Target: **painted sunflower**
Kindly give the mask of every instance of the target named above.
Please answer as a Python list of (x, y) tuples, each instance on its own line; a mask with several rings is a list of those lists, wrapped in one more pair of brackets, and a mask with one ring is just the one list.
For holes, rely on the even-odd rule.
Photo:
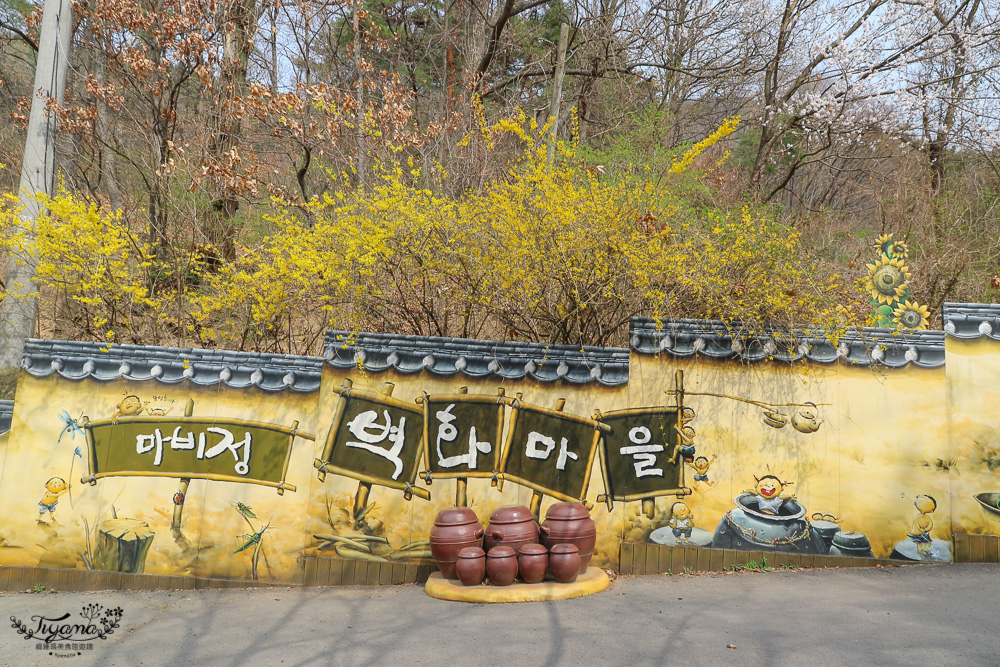
[(885, 234), (879, 236), (876, 240), (876, 248), (883, 255), (893, 258), (904, 259), (908, 257), (908, 247), (906, 243), (902, 241), (895, 240), (893, 234)]
[(908, 300), (896, 308), (893, 313), (893, 322), (897, 324), (900, 328), (909, 329), (928, 329), (930, 312), (927, 306), (918, 304)]
[(866, 286), (873, 300), (878, 302), (887, 304), (897, 300), (905, 295), (911, 274), (903, 259), (899, 258), (891, 258), (883, 254), (880, 259), (867, 266), (869, 275)]

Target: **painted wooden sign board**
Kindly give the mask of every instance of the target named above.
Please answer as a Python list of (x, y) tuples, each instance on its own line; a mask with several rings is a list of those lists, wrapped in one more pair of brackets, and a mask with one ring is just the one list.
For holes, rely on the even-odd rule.
[(338, 388), (339, 396), (334, 415), (321, 458), (313, 463), (324, 479), (326, 473), (336, 473), (367, 483), (402, 489), (429, 499), (429, 492), (414, 487), (423, 450), (423, 410), (414, 404), (404, 402), (378, 393), (358, 389)]
[(501, 395), (449, 395), (425, 396), (419, 399), (423, 407), (425, 451), (425, 479), (430, 472), (430, 480), (434, 477), (492, 477), (499, 467), (504, 423), (504, 406)]
[(601, 432), (599, 423), (591, 419), (514, 401), (501, 469), (505, 478), (542, 493), (567, 501), (586, 499), (595, 454)]
[(82, 480), (93, 484), (98, 479), (111, 476), (150, 476), (210, 479), (220, 481), (250, 482), (294, 491), (295, 487), (284, 482), (296, 429), (266, 423), (210, 418), (120, 417), (117, 421), (107, 420), (83, 423), (89, 447), (90, 475)]
[(605, 413), (600, 420), (611, 427), (611, 432), (604, 435), (601, 450), (602, 461), (606, 475), (608, 494), (616, 500), (623, 501), (684, 493), (683, 460), (677, 451), (677, 407), (661, 407), (623, 410)]

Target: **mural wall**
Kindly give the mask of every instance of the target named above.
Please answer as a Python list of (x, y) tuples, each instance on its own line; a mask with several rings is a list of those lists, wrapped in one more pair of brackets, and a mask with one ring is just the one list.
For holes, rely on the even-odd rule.
[(951, 481), (954, 500), (950, 517), (954, 532), (1000, 535), (1000, 305), (970, 304), (946, 304), (946, 349), (948, 358), (946, 392), (952, 448), (947, 463), (952, 469)]
[(428, 536), (438, 511), (467, 504), (484, 520), (500, 505), (524, 504), (541, 516), (552, 502), (582, 500), (599, 528), (594, 564), (615, 568), (620, 541), (949, 562), (952, 531), (1000, 534), (1000, 306), (948, 304), (946, 332), (857, 331), (833, 343), (818, 335), (742, 337), (713, 322), (632, 320), (630, 350), (329, 332), (323, 358), (31, 340), (26, 349), (9, 431), (0, 435), (0, 564), (292, 581), (301, 580), (303, 554), (345, 559), (430, 563)]

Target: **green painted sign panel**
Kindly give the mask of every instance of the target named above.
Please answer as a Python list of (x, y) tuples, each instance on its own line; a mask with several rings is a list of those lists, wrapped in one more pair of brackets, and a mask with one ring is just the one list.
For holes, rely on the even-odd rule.
[(143, 475), (218, 479), (259, 483), (278, 486), (282, 483), (293, 437), (292, 430), (280, 426), (210, 418), (121, 417), (117, 422), (105, 421), (84, 423), (90, 448), (90, 468), (93, 479), (116, 475)]
[(360, 476), (384, 481), (391, 486), (413, 483), (420, 463), (423, 428), (423, 411), (416, 406), (404, 407), (397, 401), (384, 401), (364, 395), (359, 390), (339, 398), (345, 403), (339, 422), (333, 425), (332, 442), (328, 441), (328, 463), (342, 470), (355, 473)]
[(552, 411), (520, 407), (514, 411), (504, 458), (503, 471), (505, 475), (551, 495), (572, 499), (584, 498), (588, 486), (596, 443), (596, 432), (593, 424), (584, 419), (558, 416)]
[(456, 395), (439, 397), (424, 397), (423, 401), (426, 424), (427, 468), (433, 476), (471, 477), (492, 475), (498, 466), (503, 422), (503, 405), (499, 403), (497, 396)]
[(677, 421), (676, 408), (653, 408), (648, 410), (626, 410), (619, 414), (613, 412), (603, 415), (602, 421), (613, 428), (611, 433), (605, 434), (603, 447), (610, 494), (615, 498), (620, 499), (626, 496), (647, 495), (661, 495), (665, 491), (677, 489), (681, 486), (681, 471), (682, 461), (679, 456), (676, 463), (671, 461), (675, 451), (677, 440), (675, 428)]

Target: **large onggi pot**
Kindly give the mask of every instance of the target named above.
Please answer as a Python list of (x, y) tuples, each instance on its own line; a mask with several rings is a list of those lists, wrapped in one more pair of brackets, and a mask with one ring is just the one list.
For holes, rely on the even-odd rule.
[(869, 540), (865, 534), (853, 531), (840, 531), (833, 536), (832, 545), (829, 551), (830, 555), (835, 555), (870, 558), (874, 557)]
[(517, 553), (521, 546), (538, 542), (538, 525), (529, 509), (524, 506), (502, 506), (491, 514), (485, 534), (483, 547), (488, 554), (495, 546), (511, 546)]
[(593, 555), (596, 542), (596, 526), (585, 506), (577, 502), (561, 502), (554, 504), (548, 508), (545, 520), (540, 527), (541, 543), (550, 550), (555, 544), (574, 544), (578, 549), (581, 561), (580, 574), (585, 573)]
[(443, 510), (438, 514), (430, 534), (431, 553), (437, 563), (443, 577), (456, 580), (455, 564), (459, 550), (468, 547), (482, 547), (484, 531), (474, 511), (468, 508), (455, 507)]
[(816, 532), (823, 541), (828, 550), (832, 544), (833, 539), (836, 533), (840, 531), (840, 526), (836, 523), (823, 520), (813, 520), (811, 523), (812, 530)]
[(826, 554), (827, 547), (820, 535), (811, 528), (805, 517), (807, 509), (794, 499), (785, 499), (777, 515), (760, 511), (756, 494), (744, 492), (735, 499), (736, 507), (723, 516), (716, 529), (711, 547), (747, 550), (782, 551), (811, 554)]

